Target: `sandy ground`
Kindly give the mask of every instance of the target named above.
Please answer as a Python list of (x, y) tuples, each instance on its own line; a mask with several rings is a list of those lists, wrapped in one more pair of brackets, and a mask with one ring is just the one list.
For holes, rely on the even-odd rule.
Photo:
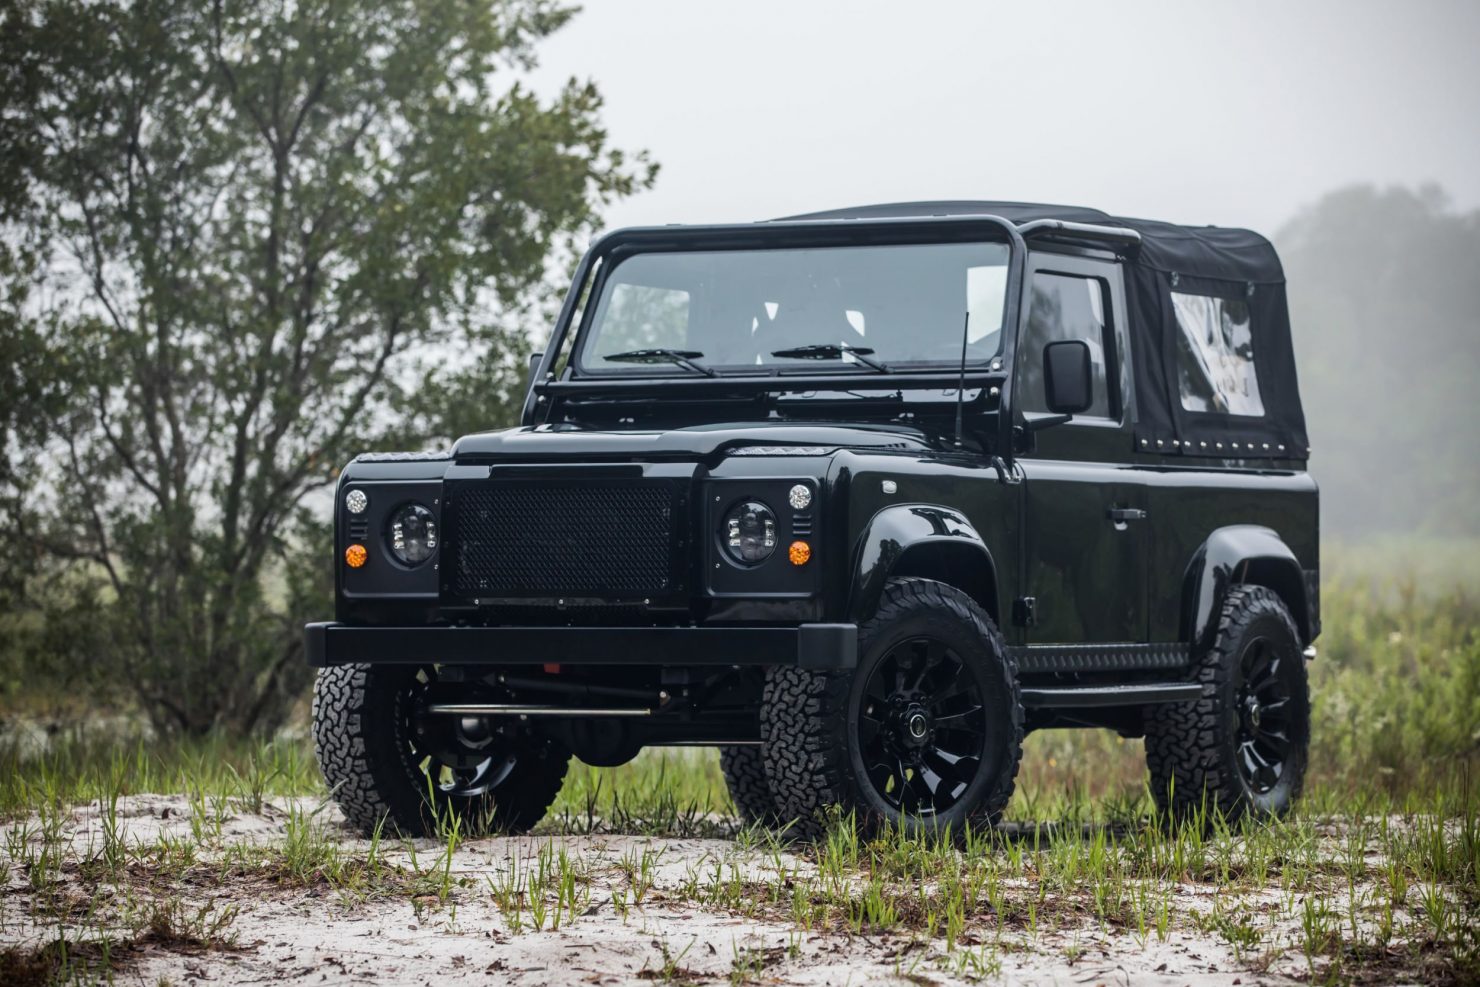
[[(199, 849), (198, 863), (163, 877), (134, 869), (125, 895), (82, 864), (103, 845), (104, 823), (97, 806), (73, 809), (60, 828), (66, 854), (50, 896), (73, 899), (72, 916), (50, 921), (37, 915), (37, 895), (16, 852), (40, 840), (36, 818), (0, 827), (4, 849), (0, 851), (0, 946), (33, 946), (57, 937), (56, 920), (82, 928), (89, 907), (101, 916), (132, 905), (123, 898), (176, 896), (192, 911), (213, 903), (216, 915), (234, 905), (239, 911), (223, 936), (234, 945), (209, 948), (145, 936), (115, 958), (115, 976), (120, 983), (506, 984), (612, 984), (710, 982), (815, 985), (998, 982), (1013, 984), (1238, 984), (1306, 982), (1309, 974), (1299, 950), (1286, 950), (1259, 963), (1240, 962), (1223, 940), (1179, 921), (1164, 941), (1100, 927), (1092, 915), (1057, 919), (1051, 932), (996, 926), (989, 915), (974, 920), (950, 957), (942, 940), (917, 933), (855, 935), (845, 928), (799, 932), (784, 907), (756, 907), (753, 914), (695, 903), (694, 876), (733, 866), (744, 880), (771, 881), (778, 866), (805, 873), (813, 866), (804, 855), (743, 853), (733, 841), (599, 836), (492, 838), (467, 841), (452, 857), (451, 877), (459, 885), (450, 896), (396, 894), (359, 900), (321, 882), (297, 883), (228, 873), (232, 847), (275, 846), (285, 840), (290, 811), (316, 810), (347, 856), (362, 860), (369, 846), (343, 829), (333, 809), (275, 799), (256, 815), (234, 807)], [(512, 932), (489, 887), (514, 865), (526, 866), (548, 842), (581, 864), (589, 882), (580, 913), (562, 918), (559, 930)], [(116, 822), (125, 843), (140, 847), (193, 840), (190, 802), (179, 796), (137, 796), (119, 800)], [(630, 886), (619, 863), (646, 850), (659, 852), (651, 889), (640, 906), (619, 907), (613, 896)], [(426, 870), (442, 854), (440, 843), (421, 841), (385, 847), (385, 863)], [(1193, 883), (1177, 889), (1179, 913), (1211, 907), (1218, 888)]]

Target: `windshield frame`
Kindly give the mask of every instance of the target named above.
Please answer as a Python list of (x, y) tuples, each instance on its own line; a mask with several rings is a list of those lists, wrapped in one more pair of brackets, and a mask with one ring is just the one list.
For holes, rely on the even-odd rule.
[[(548, 343), (533, 372), (520, 419), (522, 426), (533, 427), (558, 418), (557, 408), (569, 399), (685, 396), (701, 400), (710, 395), (792, 392), (807, 389), (820, 391), (911, 390), (953, 386), (991, 387), (995, 409), (1011, 408), (1012, 366), (1020, 330), (1022, 289), (1028, 251), (1023, 235), (1015, 224), (999, 215), (985, 214), (920, 217), (782, 221), (726, 226), (640, 227), (617, 230), (598, 239), (579, 260)], [(1003, 308), (1004, 337), (999, 357), (985, 368), (896, 372), (864, 375), (850, 369), (830, 372), (801, 367), (797, 374), (705, 376), (661, 373), (640, 376), (579, 374), (569, 364), (571, 335), (579, 329), (573, 323), (587, 318), (585, 300), (601, 286), (594, 282), (606, 260), (624, 250), (698, 249), (704, 246), (742, 248), (750, 246), (818, 246), (866, 242), (894, 243), (935, 242), (972, 239), (1007, 242), (1009, 249), (1006, 295)], [(996, 445), (1009, 457), (1010, 416), (998, 412)]]
[[(628, 259), (665, 253), (680, 254), (763, 252), (806, 249), (811, 250), (904, 247), (949, 244), (994, 244), (1005, 248), (1003, 296), (997, 345), (991, 353), (979, 354), (966, 361), (966, 368), (980, 369), (1002, 361), (1016, 320), (1008, 307), (1014, 275), (1015, 248), (1011, 238), (996, 230), (997, 236), (961, 235), (913, 236), (901, 239), (872, 237), (864, 239), (831, 228), (827, 231), (844, 234), (834, 242), (818, 242), (815, 236), (802, 243), (767, 241), (747, 244), (671, 243), (656, 249), (620, 247), (599, 257), (580, 314), (573, 347), (567, 363), (570, 379), (690, 378), (695, 372), (669, 361), (615, 367), (596, 364), (590, 351), (600, 334), (595, 320), (611, 305), (611, 280)], [(835, 374), (847, 378), (939, 373), (962, 365), (959, 358), (932, 360), (899, 360), (887, 356), (888, 369), (881, 370), (868, 366), (865, 360), (795, 358), (781, 363), (757, 364), (712, 363), (703, 357), (696, 358), (719, 379), (774, 378)], [(863, 224), (848, 222), (850, 230)], [(798, 346), (817, 341), (806, 340)]]

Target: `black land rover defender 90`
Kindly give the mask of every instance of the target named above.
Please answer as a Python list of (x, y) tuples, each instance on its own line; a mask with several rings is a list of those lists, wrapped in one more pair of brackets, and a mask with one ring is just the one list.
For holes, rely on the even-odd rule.
[(627, 229), (602, 237), (579, 264), (547, 351), (535, 359), (521, 427), (464, 437), (445, 455), (362, 455), (344, 469), (335, 498), (337, 621), (308, 625), (307, 654), (319, 671), (314, 728), (323, 773), (351, 823), (418, 834), (449, 813), (510, 831), (534, 825), (559, 791), (570, 758), (616, 766), (650, 745), (719, 745), (730, 790), (744, 817), (815, 834), (828, 806), (911, 828), (991, 822), (1010, 799), (1026, 730), (1099, 726), (1144, 739), (1153, 793), (1171, 813), (1280, 814), (1300, 793), (1310, 717), (1305, 661), (1319, 632), (1317, 503), (1294, 367), (1282, 266), (1268, 241), (1248, 231), (1115, 218), (1093, 209), (987, 202), (934, 202), (852, 209), (747, 225)]

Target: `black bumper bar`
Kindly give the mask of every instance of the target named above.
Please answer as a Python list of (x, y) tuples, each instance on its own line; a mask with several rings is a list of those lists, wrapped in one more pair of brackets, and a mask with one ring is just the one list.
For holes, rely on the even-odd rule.
[(361, 663), (497, 665), (514, 664), (683, 665), (790, 665), (812, 669), (848, 669), (857, 666), (857, 627), (852, 624), (808, 624), (795, 627), (381, 627), (312, 622), (305, 627), (307, 660), (314, 667)]

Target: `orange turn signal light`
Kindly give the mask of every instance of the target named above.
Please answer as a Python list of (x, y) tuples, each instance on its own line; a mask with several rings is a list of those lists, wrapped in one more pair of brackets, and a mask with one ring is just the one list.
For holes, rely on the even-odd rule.
[(789, 547), (788, 554), (790, 562), (796, 566), (801, 566), (806, 564), (811, 557), (811, 550), (810, 546), (807, 542), (798, 540), (793, 542)]
[(364, 545), (360, 544), (352, 544), (345, 549), (345, 560), (347, 565), (352, 568), (358, 568), (363, 567), (366, 563), (368, 558), (368, 554)]

